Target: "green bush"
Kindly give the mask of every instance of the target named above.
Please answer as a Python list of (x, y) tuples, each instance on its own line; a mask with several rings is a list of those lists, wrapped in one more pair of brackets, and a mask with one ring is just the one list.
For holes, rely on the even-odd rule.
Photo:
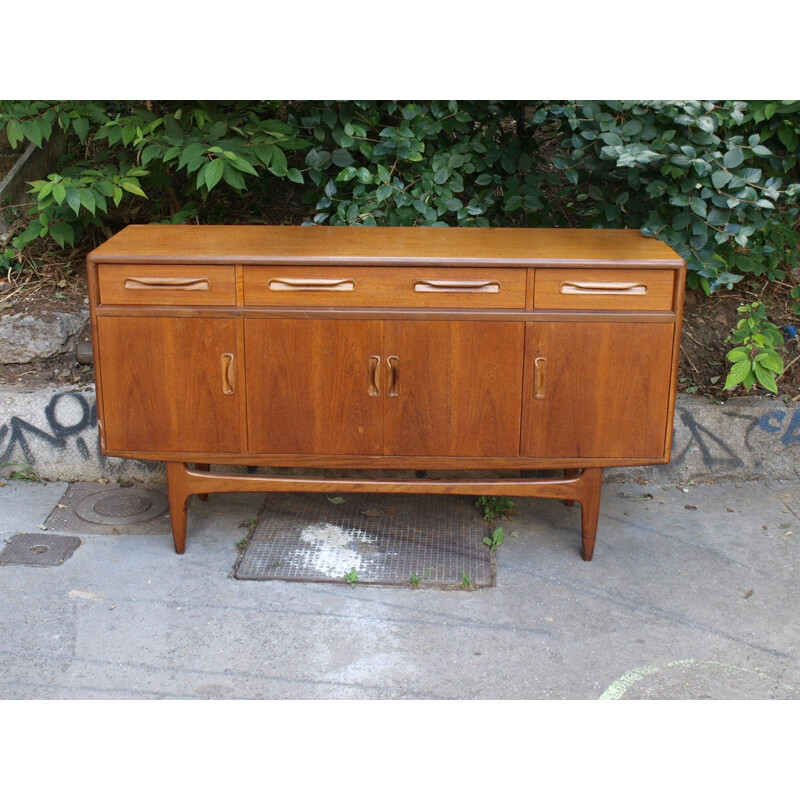
[(19, 251), (38, 238), (50, 237), (62, 247), (75, 247), (88, 227), (121, 225), (146, 207), (140, 217), (170, 223), (187, 221), (258, 221), (276, 204), (299, 209), (308, 224), (359, 225), (568, 226), (638, 228), (669, 243), (688, 261), (691, 285), (709, 293), (754, 274), (775, 281), (797, 263), (796, 200), (799, 189), (796, 153), (800, 131), (800, 103), (785, 101), (489, 101), (161, 102), (157, 103), (0, 101), (0, 125), (12, 146), (45, 142), (57, 127), (70, 134), (72, 146), (61, 170), (32, 185), (33, 218), (12, 244)]

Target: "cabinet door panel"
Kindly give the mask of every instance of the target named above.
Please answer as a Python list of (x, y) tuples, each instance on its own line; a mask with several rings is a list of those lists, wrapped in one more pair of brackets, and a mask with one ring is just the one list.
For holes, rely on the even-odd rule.
[(522, 443), (522, 455), (535, 457), (651, 459), (664, 457), (670, 389), (674, 326), (667, 323), (543, 322), (527, 323)]
[(387, 356), (384, 449), (386, 455), (518, 456), (524, 334), (524, 323), (494, 322), (399, 321), (385, 323), (385, 352)]
[(106, 445), (109, 451), (163, 452), (191, 453), (239, 452), (241, 448), (239, 402), (236, 374), (238, 368), (236, 321), (229, 319), (99, 317), (97, 321), (102, 392), (103, 422)]
[(245, 346), (247, 366), (248, 438), (250, 452), (290, 454), (374, 455), (382, 453), (382, 428), (383, 396), (380, 382), (383, 365), (381, 348), (383, 332), (381, 321), (277, 319), (245, 319)]

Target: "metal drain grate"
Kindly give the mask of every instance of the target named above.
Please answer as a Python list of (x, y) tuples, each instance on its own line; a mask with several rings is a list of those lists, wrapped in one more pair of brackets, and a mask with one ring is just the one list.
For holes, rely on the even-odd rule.
[(161, 534), (170, 532), (170, 522), (168, 512), (168, 500), (162, 486), (137, 484), (132, 486), (113, 484), (101, 486), (96, 483), (73, 483), (67, 490), (45, 523), (48, 528), (77, 533), (148, 533)]
[(80, 538), (71, 536), (61, 536), (50, 534), (25, 533), (13, 536), (0, 554), (0, 564), (18, 564), (36, 566), (58, 566), (68, 559), (80, 544)]
[(494, 584), (492, 556), (482, 540), (488, 531), (471, 498), (436, 495), (349, 494), (330, 499), (323, 494), (303, 493), (270, 495), (244, 554), (235, 571), (236, 578), (244, 580), (292, 580), (344, 582), (346, 574), (356, 572), (358, 583), (410, 586), (415, 575), (422, 587), (454, 588), (459, 587), (486, 587)]

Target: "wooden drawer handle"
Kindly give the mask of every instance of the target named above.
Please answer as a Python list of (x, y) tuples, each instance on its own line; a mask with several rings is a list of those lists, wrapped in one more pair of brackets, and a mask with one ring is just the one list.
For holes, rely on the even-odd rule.
[(125, 279), (124, 286), (125, 289), (134, 290), (156, 290), (160, 289), (190, 291), (208, 291), (211, 287), (211, 281), (207, 278), (188, 278), (166, 277), (133, 277)]
[(623, 295), (646, 295), (648, 291), (648, 287), (646, 283), (628, 282), (577, 282), (567, 281), (560, 284), (560, 290), (561, 294)]
[(544, 357), (536, 357), (534, 364), (534, 399), (544, 399), (546, 395), (545, 393), (546, 385), (546, 375), (547, 359)]
[(497, 293), (501, 290), (499, 282), (491, 280), (418, 280), (414, 282), (414, 292), (461, 292), (484, 293)]
[(268, 286), (271, 291), (330, 291), (351, 292), (355, 290), (355, 281), (351, 279), (298, 278), (277, 278), (269, 281)]
[(236, 385), (236, 379), (234, 359), (234, 355), (230, 353), (225, 353), (221, 355), (222, 394), (231, 395), (235, 393)]
[(368, 360), (368, 381), (367, 392), (369, 396), (374, 397), (380, 396), (380, 390), (379, 375), (381, 359), (379, 355), (371, 355)]
[(390, 381), (387, 393), (387, 397), (398, 397), (400, 393), (399, 357), (394, 355), (388, 357), (387, 361), (390, 371)]

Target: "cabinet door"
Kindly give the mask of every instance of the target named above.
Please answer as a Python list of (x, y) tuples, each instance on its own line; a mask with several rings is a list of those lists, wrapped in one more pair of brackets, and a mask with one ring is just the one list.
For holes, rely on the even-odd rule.
[(519, 445), (524, 333), (524, 322), (425, 321), (385, 322), (384, 348), (387, 361), (384, 435), (386, 455), (475, 456), (514, 456), (519, 454)]
[(674, 326), (668, 323), (614, 322), (527, 322), (525, 368), (525, 397), (523, 409), (522, 455), (534, 457), (650, 459), (664, 458), (670, 390)]
[(238, 360), (236, 321), (229, 319), (99, 317), (97, 321), (104, 432), (108, 451), (200, 453), (239, 452), (241, 448), (239, 402), (240, 397), (236, 379)]
[(382, 325), (380, 321), (361, 320), (247, 319), (245, 323), (245, 347), (247, 368), (248, 440), (250, 451), (268, 454), (378, 455), (382, 453), (383, 392), (381, 387), (382, 355)]

